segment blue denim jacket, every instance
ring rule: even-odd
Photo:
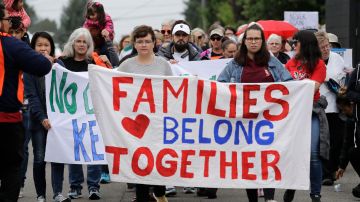
[[[235,60],[231,60],[225,68],[221,73],[218,78],[217,81],[224,82],[236,83],[240,83],[241,76],[242,74],[243,66],[239,65]],[[275,82],[279,82],[293,80],[292,76],[290,74],[280,61],[273,56],[271,56],[269,61],[268,64],[269,70],[273,77]]]

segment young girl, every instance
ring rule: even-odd
[[[33,175],[36,193],[37,193],[37,201],[46,201],[46,170],[45,172],[46,163],[44,160],[45,155],[47,132],[51,127],[51,123],[47,116],[46,109],[45,82],[45,77],[40,77],[24,74],[25,92],[29,100],[31,127],[31,136],[34,154],[33,167]],[[54,59],[55,55],[55,46],[52,37],[46,32],[38,32],[33,35],[30,46],[36,51],[50,58],[64,67],[64,64],[59,60]],[[51,176],[54,195],[53,199],[57,202],[68,202],[71,200],[65,197],[61,194],[62,190],[64,169],[64,164],[60,163],[51,163]]]
[[[102,4],[98,2],[94,2],[90,1],[87,6],[86,15],[86,20],[84,23],[83,27],[88,28],[88,29],[93,28],[97,29],[102,32],[101,33],[102,36],[107,42],[110,38],[111,42],[114,38],[114,31],[113,22],[111,18],[108,14],[105,13],[104,8]]]
[[[24,31],[26,32],[31,23],[30,17],[29,17],[24,8],[24,5],[23,0],[3,0],[5,7],[8,12],[10,17],[14,17],[16,16],[21,17],[21,21],[23,25]]]

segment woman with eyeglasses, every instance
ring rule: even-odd
[[[325,98],[320,96],[319,88],[324,81],[326,76],[326,69],[324,61],[321,58],[322,54],[318,45],[318,41],[313,32],[305,30],[302,30],[295,34],[293,38],[293,44],[295,55],[285,66],[291,74],[294,80],[303,80],[308,79],[315,82],[314,99],[311,127],[311,146],[310,169],[310,196],[313,202],[320,202],[322,181],[322,164],[321,159],[329,159],[329,130],[325,112],[327,102]],[[284,195],[284,202],[289,202],[293,200],[295,192],[295,190],[287,190]]]
[[[233,60],[232,59],[218,77],[218,81],[229,83],[252,83],[275,82],[279,82],[292,80],[290,73],[286,70],[279,60],[277,60],[273,55],[272,57],[266,47],[266,42],[263,30],[257,23],[250,23],[246,30],[245,30],[240,49],[236,54]],[[246,189],[249,202],[257,202],[258,198],[257,189]],[[269,202],[274,200],[275,189],[264,189],[264,195],[265,201]]]
[[[150,75],[154,75],[169,76],[173,75],[171,68],[169,64],[166,60],[161,57],[154,54],[155,40],[155,34],[151,27],[144,25],[142,25],[135,28],[131,35],[133,44],[136,51],[137,55],[128,59],[121,63],[117,70],[123,72],[141,74]],[[157,201],[162,202],[167,202],[165,195],[166,187],[157,185],[136,184],[136,199],[133,201],[140,202],[146,202],[150,201],[149,190],[150,186],[154,186],[154,194]]]
[[[287,54],[281,51],[282,47],[282,40],[281,36],[275,34],[271,34],[268,39],[267,42],[267,46],[269,50],[282,64],[286,64],[287,62],[290,58]]]

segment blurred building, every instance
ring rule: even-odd
[[[354,65],[360,62],[360,0],[326,0],[326,31],[332,33],[336,34],[338,37],[340,42],[344,48],[353,48],[353,63]]]

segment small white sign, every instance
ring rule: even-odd
[[[285,11],[284,14],[284,20],[287,21],[293,25],[300,30],[311,29],[318,29],[319,19],[319,14],[317,11],[311,12],[301,12],[289,11]]]

